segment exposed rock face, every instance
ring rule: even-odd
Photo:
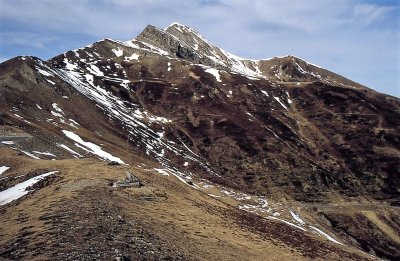
[[[214,67],[220,68],[254,77],[264,77],[275,81],[292,82],[305,82],[322,81],[336,85],[350,85],[354,87],[362,87],[361,85],[320,67],[306,62],[299,58],[294,56],[276,57],[271,59],[261,60],[251,60],[238,57],[216,46],[208,41],[196,31],[184,25],[174,23],[163,30],[150,25],[145,28],[143,32],[136,37],[134,41],[138,40],[144,42],[149,43],[163,50],[168,52],[175,57],[184,59],[191,62],[198,63]]]
[[[136,39],[143,42],[149,43],[164,50],[169,52],[176,57],[181,58],[187,60],[191,62],[204,64],[212,66],[216,66],[215,62],[208,58],[209,57],[204,57],[196,53],[194,49],[190,45],[171,34],[166,31],[157,28],[149,24],[144,30]]]
[[[336,204],[341,201],[350,202],[378,201],[384,204],[398,206],[400,193],[400,100],[374,91],[334,73],[293,56],[254,61],[234,56],[209,42],[193,29],[175,23],[163,30],[150,25],[136,38],[127,43],[106,39],[83,48],[67,52],[46,61],[33,57],[17,57],[0,64],[0,124],[20,127],[33,138],[15,143],[16,149],[32,152],[52,147],[52,153],[62,158],[80,158],[91,154],[110,161],[110,151],[120,157],[145,159],[161,166],[157,171],[162,174],[172,174],[193,187],[193,178],[203,179],[244,192],[268,197],[275,200],[313,204]],[[399,256],[392,246],[399,246],[398,241],[389,239],[391,246],[386,249],[384,245],[374,246],[375,238],[365,233],[343,232],[343,236],[353,237],[364,250],[373,249],[380,255],[391,258]],[[329,219],[336,231],[345,231],[340,225],[347,219],[353,228],[360,225],[365,232],[369,224],[364,219],[352,217],[353,212],[340,213],[326,213],[324,220]],[[379,220],[398,232],[398,225],[391,211],[386,217],[378,216]],[[65,129],[80,137],[66,136]]]

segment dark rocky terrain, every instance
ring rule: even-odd
[[[123,42],[105,39],[88,46],[61,54],[47,61],[34,57],[17,57],[0,64],[0,166],[11,167],[0,176],[0,190],[4,191],[30,178],[56,169],[59,173],[38,183],[37,189],[23,198],[0,206],[0,215],[5,225],[0,230],[0,257],[4,259],[51,260],[58,258],[69,260],[108,260],[112,257],[122,260],[208,260],[215,257],[226,260],[282,260],[281,252],[289,260],[308,259],[333,260],[366,260],[378,257],[394,260],[400,258],[400,175],[400,99],[380,93],[294,56],[279,57],[257,61],[240,58],[214,46],[193,29],[175,23],[163,30],[150,25],[132,41]],[[128,168],[146,181],[143,188],[116,189],[109,186]],[[100,160],[120,162],[121,166],[108,166]],[[75,238],[74,226],[82,238]],[[184,219],[170,217],[184,215]]]

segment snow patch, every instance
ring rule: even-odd
[[[51,114],[56,117],[63,118],[63,115],[53,111],[51,111]]]
[[[307,230],[302,227],[287,221],[273,216],[270,216],[266,218],[269,218],[267,219],[277,220],[285,223],[291,226],[299,229],[303,231],[305,231]]]
[[[335,243],[342,245],[344,245],[344,244],[336,240],[321,230],[313,226],[310,226],[310,228],[317,232],[319,234],[323,236],[329,240]]]
[[[206,72],[213,75],[219,83],[220,82],[221,82],[220,74],[218,70],[213,68],[209,68],[204,71]]]
[[[80,124],[74,120],[73,119],[69,119],[70,123],[68,124],[73,127],[78,129],[77,125],[78,126],[80,126]]]
[[[74,64],[71,64],[67,58],[64,58],[64,62],[66,65],[66,69],[72,71],[73,71],[75,70],[79,67]]]
[[[164,117],[156,116],[149,116],[148,118],[150,122],[158,122],[167,123],[171,123],[172,121]]]
[[[113,51],[114,53],[117,57],[119,57],[123,55],[123,50],[119,48],[117,49],[112,49],[112,53]]]
[[[23,117],[19,115],[14,113],[14,115],[18,118],[23,119]]]
[[[12,201],[22,197],[32,191],[26,189],[47,177],[54,174],[58,172],[59,171],[53,171],[51,172],[45,173],[20,183],[10,188],[0,192],[0,205],[4,205]]]
[[[274,97],[276,96],[272,97],[277,101],[278,101],[279,104],[287,110],[288,110],[287,106],[285,105],[281,102],[279,97]]]
[[[49,152],[45,152],[33,151],[33,153],[47,156],[55,157],[57,156]]]
[[[305,223],[300,217],[299,215],[291,210],[290,209],[290,213],[294,220],[298,222],[299,224],[304,225]]]
[[[1,175],[11,167],[3,166],[1,166],[0,169],[0,175]]]
[[[266,91],[262,90],[261,91],[262,93],[268,97],[269,97],[269,95]]]
[[[100,76],[104,76],[104,73],[101,71],[100,70],[96,65],[92,64],[91,63],[90,68],[88,68],[89,71],[95,75]]]
[[[48,79],[46,79],[46,81],[53,85],[55,85],[55,82],[52,81]]]
[[[30,157],[34,159],[35,159],[39,160],[40,158],[29,152],[21,150],[21,152]]]
[[[165,55],[166,56],[170,54],[166,51],[152,45],[148,43],[144,42],[139,42],[141,43],[147,47],[148,49],[148,51],[162,55]],[[142,48],[138,47],[140,48],[138,49],[144,49]]]
[[[180,32],[183,33],[182,29],[180,28],[185,26],[176,22],[174,22],[171,24],[166,28],[164,30],[168,29],[169,27],[173,27]]]
[[[128,57],[129,56],[125,56],[124,59],[126,61],[135,60],[139,60],[139,55],[135,53],[132,54],[132,55]]]
[[[55,110],[57,112],[61,114],[65,114],[64,113],[61,109],[61,108],[58,107],[57,103],[53,103],[52,106]]]
[[[154,168],[153,170],[162,175],[169,176],[169,174],[166,170],[157,168]]]
[[[287,96],[287,100],[290,105],[292,102],[292,100],[291,100],[288,92],[286,91]]]
[[[48,73],[48,72],[38,68],[36,68],[39,73],[45,76],[52,76],[52,74]]]
[[[105,151],[101,149],[101,147],[93,143],[84,141],[83,139],[76,134],[70,131],[64,130],[61,131],[69,138],[75,141],[77,145],[81,145],[83,146],[78,146],[79,147],[86,151],[96,155],[104,159],[111,161],[115,161],[121,164],[125,164],[120,158],[116,157]]]
[[[58,144],[56,145],[66,150],[71,153],[74,157],[80,157],[78,158],[84,157],[78,153],[67,146],[63,144]]]

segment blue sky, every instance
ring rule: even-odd
[[[400,97],[400,0],[228,0],[188,0],[184,1],[172,0],[0,0],[0,61],[19,55],[32,55],[47,59],[65,51],[81,47],[106,37],[121,40],[133,39],[148,23],[163,28],[176,21],[194,28],[209,40],[227,51],[246,58],[259,59],[292,54],[319,65],[381,92]]]

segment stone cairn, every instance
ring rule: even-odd
[[[134,175],[131,172],[127,171],[126,172],[126,177],[124,181],[118,181],[114,183],[113,182],[113,187],[133,187],[138,188],[142,186],[142,185],[139,179]]]

